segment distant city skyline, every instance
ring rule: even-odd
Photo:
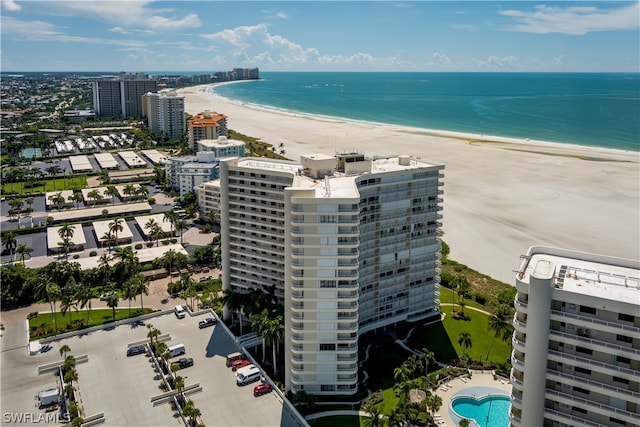
[[[235,67],[259,67],[261,71],[499,71],[640,72],[640,2],[517,2],[343,1],[234,1],[105,1],[35,1],[1,0],[1,70],[5,72],[52,71],[200,71],[207,72],[229,70]]]

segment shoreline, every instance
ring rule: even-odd
[[[525,254],[531,245],[544,245],[631,259],[640,257],[640,152],[579,145],[426,129],[297,113],[234,101],[208,91],[210,84],[178,89],[178,94],[185,96],[185,110],[192,115],[208,109],[228,116],[228,127],[240,133],[257,138],[276,147],[283,143],[286,157],[298,161],[300,155],[316,153],[332,154],[339,151],[358,151],[370,156],[407,154],[422,160],[444,165],[443,239],[452,247],[450,257],[480,272],[509,284],[513,284],[513,270],[518,268],[521,254]]]
[[[422,134],[426,136],[433,136],[464,140],[468,142],[476,142],[510,144],[529,147],[540,147],[550,149],[565,149],[570,150],[577,149],[592,150],[599,152],[625,155],[637,153],[640,157],[640,150],[636,151],[607,147],[602,147],[563,142],[505,136],[473,133],[396,124],[354,119],[343,117],[301,112],[268,105],[253,103],[248,103],[223,96],[212,91],[216,87],[232,84],[249,83],[253,80],[233,81],[194,86],[194,88],[199,88],[199,92],[221,100],[227,103],[258,110],[283,114],[294,117],[303,117],[313,120],[323,121],[331,123],[350,123],[377,126],[386,126],[408,132]]]

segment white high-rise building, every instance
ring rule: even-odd
[[[370,159],[359,153],[345,153],[334,156],[319,155],[303,156],[300,163],[258,158],[236,158],[220,160],[220,209],[223,269],[223,289],[244,292],[257,288],[265,290],[273,285],[285,308],[284,357],[286,390],[318,394],[354,394],[358,389],[358,338],[360,334],[402,321],[415,321],[439,316],[440,241],[443,165],[433,164],[403,156]],[[231,312],[225,307],[225,318],[229,318]]]
[[[184,96],[178,96],[174,90],[170,92],[156,93],[148,93],[143,96],[144,115],[147,116],[149,129],[155,131],[164,132],[167,136],[177,139],[182,139],[186,131],[186,125],[184,101]]]
[[[640,261],[624,259],[544,247],[531,247],[516,276],[516,289],[511,380],[512,386],[510,418],[512,426],[611,426],[628,427],[640,425]]]

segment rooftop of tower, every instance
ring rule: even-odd
[[[551,278],[556,289],[616,301],[640,305],[640,261],[569,251],[548,248],[548,250],[535,251],[526,257],[523,266],[517,274],[520,281],[529,282],[531,276],[542,278]]]

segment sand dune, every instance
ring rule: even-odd
[[[521,256],[532,245],[545,245],[635,259],[640,258],[640,153],[452,132],[353,121],[286,112],[231,101],[207,92],[205,85],[178,90],[185,98],[186,111],[192,115],[209,109],[227,115],[229,128],[244,134],[258,138],[277,147],[282,143],[287,157],[297,161],[301,154],[316,153],[332,154],[337,151],[353,150],[370,155],[407,154],[445,165],[443,238],[451,247],[451,258],[502,281],[513,283],[513,270],[518,268]]]

